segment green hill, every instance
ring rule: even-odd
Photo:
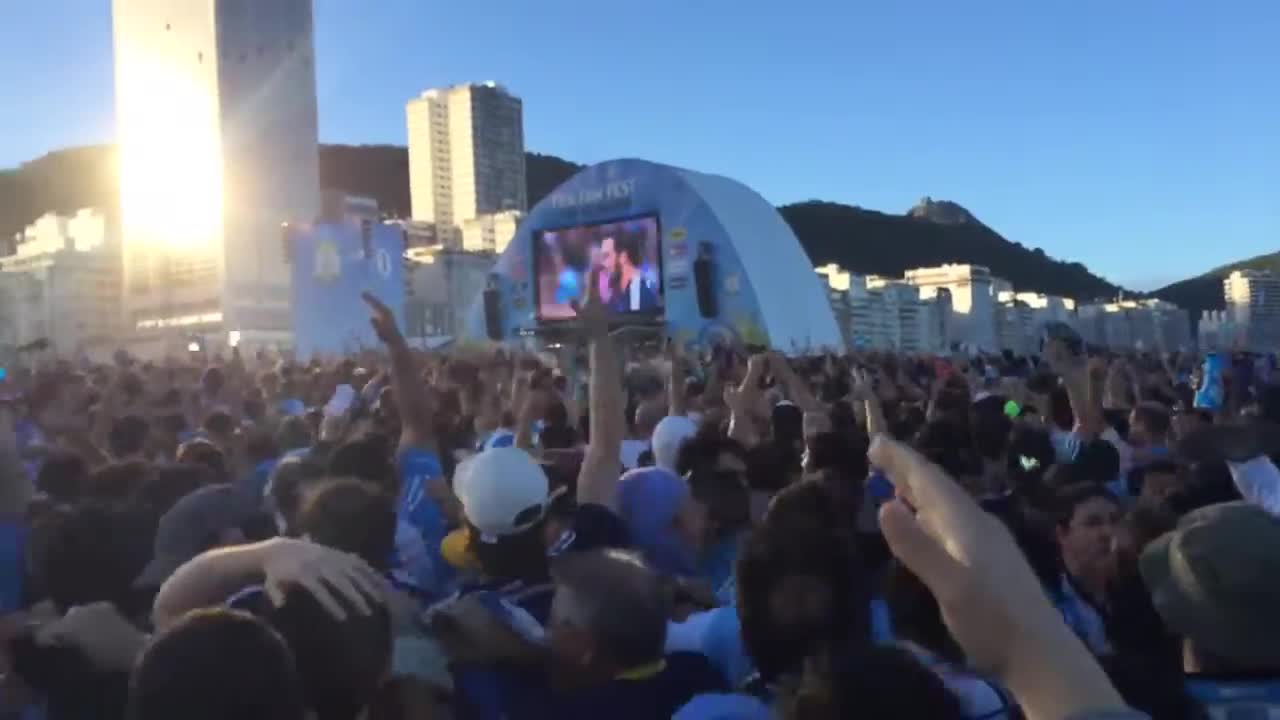
[[[1198,318],[1203,310],[1222,310],[1225,306],[1222,282],[1225,276],[1236,270],[1258,270],[1280,275],[1280,253],[1271,253],[1239,261],[1210,271],[1202,275],[1187,279],[1156,290],[1151,295],[1174,303],[1189,310],[1193,318]]]
[[[928,200],[900,216],[818,200],[784,206],[779,209],[816,265],[834,261],[853,271],[897,276],[908,268],[955,262],[982,264],[1020,290],[1039,291],[1083,300],[1114,295],[1119,289],[1080,264],[1057,260],[1038,250],[1009,241],[954,202]],[[0,238],[7,238],[46,211],[68,212],[86,206],[111,207],[115,205],[114,154],[111,146],[93,146],[56,151],[0,175]],[[383,145],[373,146],[321,145],[320,150],[321,186],[376,198],[384,212],[401,216],[409,214],[408,154],[404,147]],[[534,205],[582,166],[554,156],[529,153],[526,159],[526,178],[529,203]]]

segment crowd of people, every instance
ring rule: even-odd
[[[53,362],[11,371],[0,387],[0,664],[0,714],[6,717],[249,720],[587,719],[1100,718],[1264,718],[1280,716],[1280,469],[1280,392],[1256,357],[1222,363],[1220,377],[1200,378],[1202,359],[1190,354],[1096,354],[1053,336],[1035,358],[1004,354],[916,357],[890,353],[822,353],[788,357],[775,352],[638,343],[596,296],[578,311],[581,339],[549,355],[488,348],[425,353],[409,348],[388,308],[366,296],[381,349],[338,361],[299,362],[260,354],[142,363],[120,353],[112,364]],[[1213,403],[1197,402],[1198,387],[1219,382]]]

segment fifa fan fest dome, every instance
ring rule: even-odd
[[[754,191],[732,179],[634,159],[619,159],[584,168],[529,211],[492,271],[487,289],[470,310],[465,335],[474,340],[512,341],[532,335],[550,337],[575,325],[575,305],[585,300],[591,279],[618,324],[651,325],[687,347],[705,347],[713,343],[766,346],[788,353],[844,345],[822,282],[790,228],[772,205]]]

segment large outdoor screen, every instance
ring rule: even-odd
[[[601,223],[539,231],[535,232],[533,260],[536,270],[537,318],[542,321],[573,320],[576,316],[573,304],[585,302],[593,268],[599,268],[599,294],[615,316],[661,316],[664,309],[661,265],[660,228],[656,214]]]

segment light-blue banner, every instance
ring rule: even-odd
[[[314,355],[344,355],[379,346],[369,322],[368,309],[359,296],[367,290],[388,305],[402,323],[404,299],[403,235],[399,226],[374,223],[363,229],[359,221],[349,220],[335,223],[322,223],[294,229],[289,240],[292,260],[292,308],[295,349],[299,358],[308,358]]]

